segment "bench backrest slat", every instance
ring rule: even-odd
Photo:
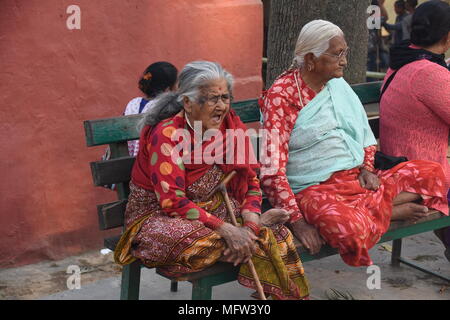
[[[136,139],[139,137],[139,132],[137,128],[139,120],[143,117],[143,113],[142,114],[134,115],[94,120],[89,120],[84,122],[87,146],[95,146],[126,141]]]
[[[260,110],[258,104],[258,100],[256,99],[251,99],[253,100],[248,100],[236,102],[232,104],[232,108],[236,111],[236,114],[240,117],[241,121],[245,123],[258,122],[260,121]]]
[[[130,156],[103,161],[90,162],[91,169],[94,185],[99,186],[128,182],[130,178],[131,171],[135,161],[135,157],[128,157]]]
[[[360,84],[356,84],[351,86],[352,88],[358,96],[362,103],[363,104],[378,103],[380,99],[380,93],[382,82],[383,81],[379,81],[375,82],[365,83]]]
[[[97,208],[98,213],[99,225],[100,230],[106,230],[119,227],[123,225],[124,221],[124,214],[128,200],[125,199],[106,204],[98,205]]]

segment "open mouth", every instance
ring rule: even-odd
[[[222,122],[223,114],[216,114],[212,116],[212,122],[217,125],[221,123]]]

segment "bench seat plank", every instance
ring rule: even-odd
[[[181,281],[188,281],[192,282],[205,277],[209,277],[226,272],[231,272],[232,274],[230,281],[236,280],[237,274],[239,271],[239,266],[235,267],[232,264],[223,262],[217,262],[215,265],[200,272],[193,273],[184,275],[183,276],[174,278],[165,276],[163,272],[156,267],[156,273],[164,277],[169,278],[172,280]],[[223,283],[225,282],[220,282]]]

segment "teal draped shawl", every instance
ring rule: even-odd
[[[300,111],[291,135],[289,145],[289,158],[286,170],[288,180],[293,192],[297,193],[312,185],[316,185],[330,178],[332,174],[338,171],[351,169],[362,165],[364,158],[364,148],[378,144],[370,128],[365,110],[357,95],[343,78],[331,79],[319,94]]]

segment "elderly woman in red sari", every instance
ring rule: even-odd
[[[203,270],[220,260],[237,265],[252,260],[265,292],[277,299],[303,299],[308,297],[308,284],[290,232],[283,224],[289,217],[284,210],[273,209],[261,215],[261,191],[255,171],[258,166],[253,154],[250,139],[246,138],[246,147],[244,151],[237,149],[238,144],[225,139],[230,131],[245,132],[246,128],[231,108],[233,77],[218,64],[205,61],[188,63],[179,75],[179,89],[175,92],[162,95],[145,117],[140,139],[140,148],[132,173],[129,199],[125,216],[127,228],[115,252],[116,263],[124,264],[140,259],[147,267],[157,267],[166,274],[174,276]],[[232,171],[238,172],[227,185],[234,216],[242,220],[242,226],[234,226],[230,221],[222,195],[217,193],[210,199],[207,195]],[[241,284],[250,288],[256,288],[254,280],[246,265],[242,264],[238,279]],[[245,156],[242,162],[237,158]]]
[[[338,250],[345,263],[354,266],[361,266],[373,264],[368,252],[388,229],[391,220],[416,220],[427,215],[430,207],[448,214],[446,191],[444,186],[445,176],[440,165],[429,161],[414,161],[404,162],[388,170],[378,170],[374,168],[374,155],[376,151],[376,142],[362,105],[355,93],[342,77],[349,50],[342,31],[339,27],[327,21],[316,20],[305,25],[301,31],[296,45],[294,63],[290,69],[277,78],[269,90],[264,93],[260,100],[265,129],[279,131],[277,142],[268,135],[268,151],[262,160],[261,177],[263,189],[273,207],[286,209],[290,215],[289,226],[300,242],[314,254],[318,252],[322,244],[327,243]]]

